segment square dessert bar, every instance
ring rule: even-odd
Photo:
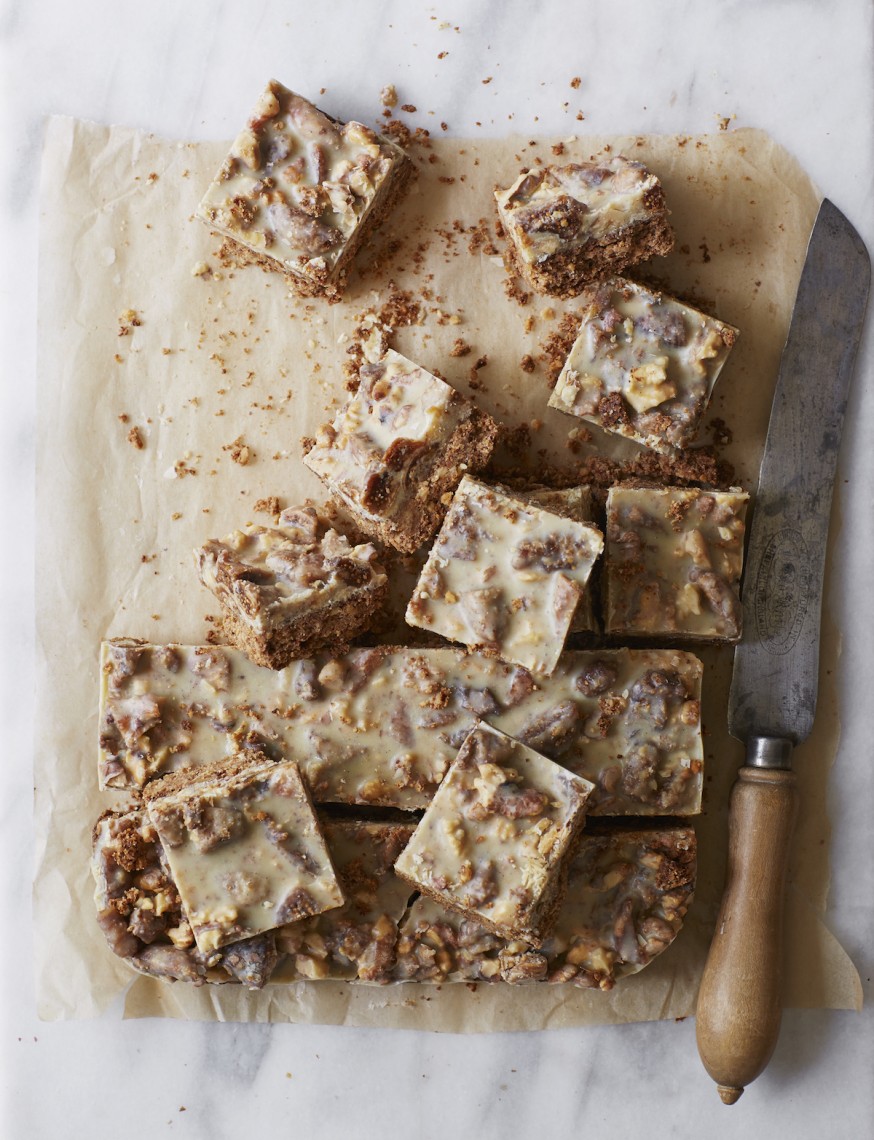
[[[617,155],[604,161],[542,167],[523,173],[509,189],[495,191],[499,216],[509,243],[509,252],[518,270],[535,291],[561,297],[577,296],[588,282],[617,272],[628,266],[670,251],[675,241],[660,181],[642,164]]]
[[[362,531],[401,551],[411,553],[432,537],[446,512],[446,505],[465,471],[478,471],[488,463],[497,435],[497,424],[449,385],[391,349],[379,362],[362,365],[358,390],[330,423],[319,428],[315,444],[304,457],[304,463],[325,482],[331,494],[352,513]]]
[[[344,899],[306,789],[295,761],[270,762],[263,753],[253,752],[195,770],[184,770],[154,782],[143,793],[148,815],[158,833],[199,950],[205,953],[343,904]]]
[[[745,514],[749,496],[738,489],[722,492],[678,488],[613,487],[607,499],[607,544],[605,560],[606,598],[606,634],[666,636],[726,641],[739,641],[742,628],[742,611],[739,593],[744,547]]]
[[[463,477],[418,582],[406,614],[407,622],[548,676],[554,669],[594,564],[604,546],[601,532],[592,525],[559,515],[467,476]]]
[[[738,335],[738,330],[674,298],[621,278],[616,278],[587,289],[580,332],[563,367],[548,405],[669,455],[693,442],[718,376]]]
[[[323,113],[307,100],[272,80],[258,101],[246,128],[237,136],[226,159],[198,207],[196,216],[228,240],[238,261],[281,271],[300,293],[336,297],[342,292],[348,270],[363,239],[393,207],[410,174],[411,164],[401,149],[358,122],[342,123]]]
[[[259,665],[277,669],[326,645],[340,652],[352,638],[370,628],[388,594],[388,580],[371,543],[353,546],[313,506],[285,509],[274,528],[251,524],[219,540],[211,540],[194,553],[200,580],[217,597],[222,609],[222,625],[229,642]]]
[[[598,527],[598,516],[591,489],[584,484],[561,489],[538,487],[523,491],[514,491],[515,495],[524,501],[533,503],[554,514]],[[595,633],[598,629],[593,596],[593,579],[591,575],[582,591],[570,628],[571,633]]]
[[[575,837],[584,824],[586,802],[593,785],[498,731],[482,723],[469,734],[411,839],[395,864],[396,873],[442,905],[476,920],[503,937],[519,937],[539,946],[555,919],[564,889],[563,870]]]

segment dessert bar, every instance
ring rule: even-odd
[[[280,982],[327,978],[382,983],[392,980],[399,923],[406,912],[410,894],[410,886],[394,873],[393,864],[411,837],[416,824],[330,819],[322,819],[322,829],[346,901],[343,906],[280,928],[276,931],[276,944],[281,957],[274,979]]]
[[[620,277],[588,288],[585,294],[582,323],[576,340],[558,378],[549,405],[668,455],[691,444],[695,440],[715,382],[739,333],[736,329],[674,298]]]
[[[449,385],[391,349],[379,362],[362,365],[358,390],[330,423],[322,426],[303,461],[325,484],[333,497],[352,512],[357,524],[365,533],[401,551],[412,552],[428,541],[439,527],[452,493],[465,473],[478,471],[488,463],[497,435],[497,424]]]
[[[368,630],[379,613],[388,592],[388,580],[371,544],[353,545],[310,505],[285,510],[274,527],[249,525],[219,540],[211,540],[194,553],[200,580],[217,597],[222,609],[222,628],[229,642],[242,651],[256,664],[276,669],[326,646],[341,652],[354,637]]]
[[[127,961],[137,972],[171,981],[184,981],[197,985],[235,981],[257,990],[265,984],[277,963],[277,952],[272,931],[204,954],[198,949],[155,826],[140,808],[124,812],[106,811],[93,829],[91,869],[94,878],[97,921],[113,953]]]
[[[465,476],[461,481],[419,579],[405,616],[408,623],[546,675],[554,670],[593,567],[603,548],[603,535],[596,528]]]
[[[694,889],[696,869],[695,834],[690,828],[681,827],[583,834],[568,869],[566,893],[553,929],[539,950],[519,939],[505,940],[475,921],[420,895],[407,910],[410,887],[392,871],[392,863],[412,834],[413,824],[322,820],[322,826],[347,902],[341,907],[204,955],[196,946],[156,832],[141,809],[122,813],[104,812],[94,829],[92,866],[98,922],[112,951],[138,972],[168,981],[179,980],[196,985],[238,982],[257,990],[267,982],[332,979],[362,982],[569,982],[580,987],[610,989],[617,979],[642,969],[667,947],[679,931]]]
[[[670,251],[675,241],[659,179],[638,162],[617,156],[602,161],[539,167],[522,173],[512,186],[495,192],[500,220],[507,238],[509,252],[517,270],[535,291],[561,297],[577,296],[588,282],[623,271],[625,267]]]
[[[364,238],[396,204],[411,171],[411,163],[401,149],[358,122],[339,123],[296,93],[271,79],[196,211],[196,216],[225,238],[237,261],[281,271],[301,294],[337,297],[342,292],[351,263]]]
[[[257,750],[197,769],[171,774],[150,784],[143,792],[148,815],[160,838],[199,951],[205,953],[343,904],[344,900],[309,798],[295,761],[287,760],[275,763]]]
[[[568,871],[566,894],[554,927],[538,950],[523,940],[502,940],[483,925],[444,908],[425,895],[415,901],[401,927],[395,971],[397,979],[434,982],[483,981],[572,983],[582,988],[612,989],[617,979],[638,972],[665,950],[679,933],[694,890],[696,875],[696,837],[692,828],[676,827],[582,835]]]
[[[606,607],[605,630],[607,634],[681,637],[704,640],[738,641],[742,631],[742,610],[739,593],[744,551],[745,514],[749,496],[738,490],[723,492],[678,488],[620,486],[610,489],[607,501],[607,546],[605,560]]]
[[[536,487],[523,491],[514,490],[513,494],[524,501],[533,503],[554,514],[599,527],[597,513],[590,486],[578,485],[560,489]],[[595,602],[593,596],[593,574],[584,586],[571,623],[570,632],[594,633],[598,631]]]
[[[257,746],[273,757],[296,756],[316,802],[375,804],[413,810],[426,807],[469,731],[482,719],[596,784],[588,809],[589,815],[690,815],[700,811],[703,755],[700,723],[701,663],[694,655],[675,649],[567,651],[550,678],[536,678],[524,668],[455,649],[357,649],[335,659],[327,655],[300,661],[280,671],[263,670],[234,649],[215,646],[154,646],[128,639],[103,643],[99,770],[101,787],[136,788],[165,773],[211,761],[222,752]]]
[[[440,904],[506,938],[523,938],[538,947],[555,920],[564,890],[563,868],[575,838],[585,822],[585,805],[593,786],[527,747],[482,723],[469,734],[405,849],[395,863],[396,873]]]

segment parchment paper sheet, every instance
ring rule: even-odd
[[[542,366],[528,376],[518,362],[538,349],[565,306],[535,298],[524,309],[505,295],[501,258],[470,249],[456,226],[493,218],[492,187],[509,181],[538,155],[549,162],[552,142],[435,140],[432,150],[417,149],[418,180],[402,209],[376,241],[381,268],[355,277],[341,305],[292,298],[280,278],[254,269],[223,271],[214,255],[218,242],[191,215],[227,144],[178,144],[129,130],[57,118],[48,122],[42,177],[38,486],[38,678],[35,774],[37,857],[35,946],[40,1015],[45,1018],[96,1016],[126,989],[125,1015],[319,1022],[468,1031],[513,1030],[679,1017],[691,1014],[723,879],[727,793],[743,756],[724,728],[729,651],[705,651],[706,796],[699,822],[700,872],[698,894],[679,940],[650,967],[605,995],[562,986],[400,986],[384,988],[323,982],[271,987],[256,995],[235,986],[194,988],[135,976],[107,948],[95,922],[89,861],[91,825],[113,798],[97,792],[96,765],[98,642],[115,634],[194,643],[205,639],[212,599],[195,580],[191,548],[253,519],[255,499],[276,494],[286,506],[323,491],[300,461],[298,440],[322,421],[343,390],[340,368],[359,313],[387,298],[389,279],[422,297],[421,323],[398,331],[394,345],[467,391],[471,365],[487,354],[475,398],[509,425],[538,419],[527,462],[574,463],[567,436],[578,422],[546,407],[548,391]],[[663,180],[678,236],[676,251],[652,272],[742,330],[711,407],[735,432],[725,452],[746,487],[753,489],[775,377],[818,194],[795,162],[763,133],[747,130],[693,139],[566,139],[564,161],[588,157],[605,145],[651,164]],[[840,637],[826,621],[816,735],[796,755],[802,806],[795,842],[788,911],[787,1004],[852,1008],[861,1003],[855,968],[821,921],[828,887],[826,783],[840,733],[832,677]],[[595,445],[614,454],[631,454],[634,446],[599,435]],[[230,445],[240,438],[254,453],[246,467],[234,462]],[[135,309],[142,323],[119,337],[119,317]],[[447,350],[460,335],[473,347],[469,356],[452,358]],[[145,446],[139,451],[126,438],[135,425]],[[214,270],[205,277],[191,274],[202,260]]]

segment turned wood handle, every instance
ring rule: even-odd
[[[725,890],[697,1001],[696,1029],[699,1054],[724,1103],[734,1104],[746,1086],[762,1072],[772,1055],[778,1037],[781,1017],[781,976],[783,905],[789,846],[796,809],[795,776],[790,770],[742,766],[730,797],[728,855]]]

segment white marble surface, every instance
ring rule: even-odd
[[[455,1037],[320,1027],[122,1022],[116,1009],[92,1023],[38,1023],[28,953],[33,836],[29,821],[34,598],[32,576],[37,197],[42,118],[52,112],[135,125],[178,137],[229,137],[267,75],[286,78],[306,93],[328,88],[324,103],[338,114],[377,119],[381,85],[392,81],[426,127],[445,119],[454,134],[553,131],[705,133],[729,115],[733,125],[763,127],[794,153],[874,248],[871,5],[865,0],[758,0],[725,4],[666,1],[507,3],[255,3],[5,0],[0,9],[4,77],[2,171],[3,374],[0,449],[6,538],[0,568],[3,605],[2,746],[0,995],[2,1015],[0,1134],[7,1137],[230,1136],[262,1126],[311,1137],[374,1136],[389,1128],[429,1137],[597,1131],[600,1136],[759,1137],[776,1130],[801,1138],[874,1136],[874,1014],[788,1011],[772,1065],[732,1110],[722,1106],[697,1060],[693,1021],[525,1035]],[[870,523],[874,464],[874,357],[870,321],[841,453],[843,519],[830,601],[845,636],[841,672],[843,739],[830,784],[833,879],[827,922],[860,967],[867,1001],[874,997],[874,833],[869,824],[874,784],[867,716],[872,615],[869,590],[872,542],[856,528]]]

